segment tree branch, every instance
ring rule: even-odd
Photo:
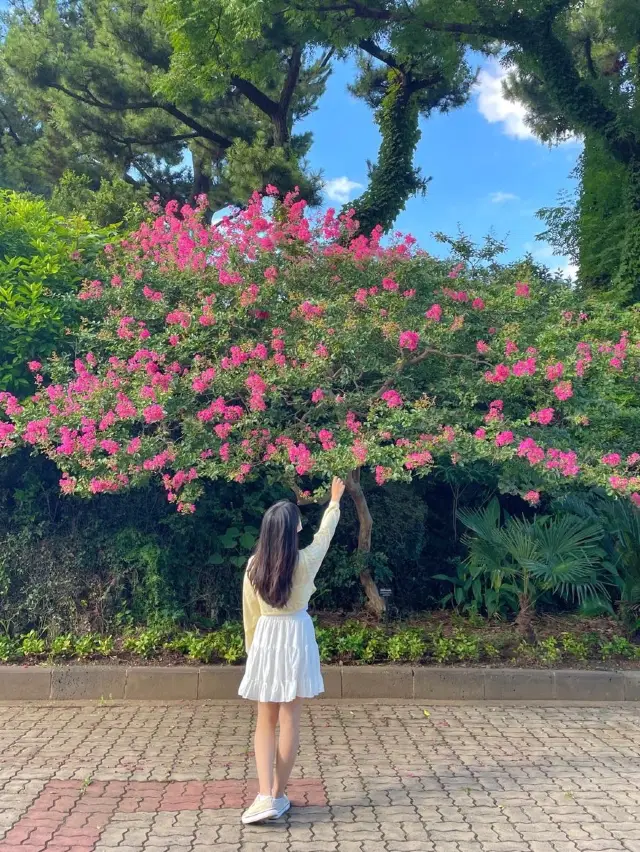
[[[272,118],[277,114],[278,108],[278,103],[271,99],[252,83],[244,78],[235,75],[231,75],[231,81],[232,85],[261,111]]]
[[[499,25],[491,26],[479,23],[472,23],[437,21],[429,21],[418,19],[409,10],[409,14],[402,14],[392,10],[372,8],[356,0],[349,0],[343,3],[329,3],[320,5],[315,8],[316,13],[333,12],[349,12],[358,19],[382,21],[401,23],[413,22],[418,23],[426,29],[460,35],[482,35],[491,38],[503,37],[507,31],[507,25]],[[308,11],[302,7],[296,6],[299,11]]]
[[[231,146],[232,141],[203,125],[196,119],[188,115],[174,105],[153,100],[121,104],[115,104],[101,101],[88,90],[86,97],[74,91],[59,83],[49,83],[49,87],[59,91],[75,100],[105,111],[120,112],[151,109],[158,109],[166,112],[197,132],[197,136],[202,137],[225,149]],[[188,138],[195,138],[195,136],[189,136]]]
[[[204,126],[196,119],[188,115],[172,104],[158,104],[158,107],[197,132],[198,136],[209,140],[224,149],[229,148],[233,144],[231,140]]]
[[[290,104],[299,78],[302,62],[303,50],[298,46],[293,48],[291,57],[289,59],[287,72],[280,96],[278,105],[280,114],[287,116]]]
[[[358,44],[359,48],[384,64],[404,74],[404,68],[398,63],[393,55],[379,46],[371,39],[361,39]]]
[[[18,146],[22,146],[24,144],[16,132],[13,128],[8,117],[4,111],[0,109],[0,116],[5,120],[6,124],[6,132],[14,141]]]
[[[421,363],[431,356],[436,356],[448,359],[459,359],[469,361],[475,364],[483,365],[491,368],[493,365],[489,362],[472,355],[461,353],[451,353],[436,349],[432,347],[428,347],[419,354],[410,358],[406,358],[398,362],[393,375],[386,380],[378,391],[373,395],[380,396],[391,387],[399,375],[403,372],[405,367],[414,366]]]
[[[88,95],[84,96],[79,93],[74,91],[59,83],[52,82],[48,84],[48,87],[61,92],[75,100],[107,111],[122,112],[130,110],[157,108],[158,104],[154,101],[145,101],[130,103],[125,105],[103,102],[96,98],[92,93],[87,90]]]

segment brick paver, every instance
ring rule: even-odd
[[[633,705],[573,706],[365,704],[314,704],[305,711],[300,759],[291,791],[294,808],[286,818],[269,826],[241,827],[240,810],[254,796],[251,705],[196,702],[165,705],[0,705],[0,852],[204,852],[213,846],[217,852],[581,852],[640,852],[640,708]]]

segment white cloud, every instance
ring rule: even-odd
[[[568,278],[573,282],[577,281],[579,269],[578,266],[568,261],[559,267],[558,271],[561,273],[563,278]]]
[[[505,203],[519,200],[519,196],[515,194],[507,192],[497,191],[490,194],[489,198],[492,203],[497,204],[501,204]]]
[[[545,242],[541,242],[534,244],[527,242],[524,246],[525,251],[530,252],[536,261],[547,266],[552,273],[556,272],[561,274],[563,278],[567,278],[573,282],[577,281],[579,270],[578,266],[570,262],[568,258],[556,255],[550,245]]]
[[[525,122],[527,111],[524,105],[520,102],[513,102],[506,99],[503,90],[503,82],[508,73],[499,64],[496,60],[491,60],[485,67],[480,70],[475,88],[478,108],[481,114],[491,123],[501,123],[505,134],[518,139],[535,139],[534,134]]]
[[[363,188],[362,184],[351,180],[345,176],[331,179],[324,183],[324,189],[325,193],[329,199],[337,202],[343,204],[347,203],[350,199],[355,191]]]

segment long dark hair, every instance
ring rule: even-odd
[[[298,561],[298,528],[301,518],[298,506],[284,499],[268,509],[263,518],[258,542],[248,570],[249,579],[259,595],[266,603],[275,608],[284,608],[290,597],[294,571]]]

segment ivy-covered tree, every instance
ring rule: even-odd
[[[302,500],[321,499],[333,473],[346,477],[360,523],[357,567],[371,608],[380,615],[384,607],[367,562],[373,525],[359,476],[368,467],[380,485],[466,464],[494,465],[500,472],[501,487],[535,504],[542,490],[561,491],[576,482],[601,485],[640,504],[640,398],[640,327],[638,313],[600,304],[586,308],[564,282],[552,279],[517,280],[517,268],[459,262],[452,267],[418,250],[410,236],[383,247],[381,228],[364,238],[354,218],[329,212],[315,223],[307,217],[304,203],[287,194],[281,206],[254,196],[242,213],[207,227],[203,210],[173,204],[118,245],[107,245],[100,277],[85,283],[78,297],[87,312],[73,365],[63,358],[30,364],[39,388],[30,400],[0,394],[0,446],[4,454],[23,444],[45,453],[62,468],[61,489],[81,495],[115,492],[158,477],[180,512],[193,512],[204,478],[245,482],[257,477],[288,484]]]
[[[615,274],[615,288],[620,297],[630,302],[640,298],[640,121],[638,91],[640,83],[640,5],[634,0],[451,0],[445,4],[438,0],[322,0],[309,11],[302,3],[290,5],[290,17],[321,19],[336,30],[361,27],[380,42],[394,34],[415,52],[436,33],[448,35],[461,44],[493,55],[501,51],[503,61],[515,71],[509,88],[513,95],[526,100],[534,110],[533,124],[541,137],[552,140],[570,133],[596,139],[625,172],[625,226],[619,264]],[[260,13],[267,16],[274,1],[260,4]]]

